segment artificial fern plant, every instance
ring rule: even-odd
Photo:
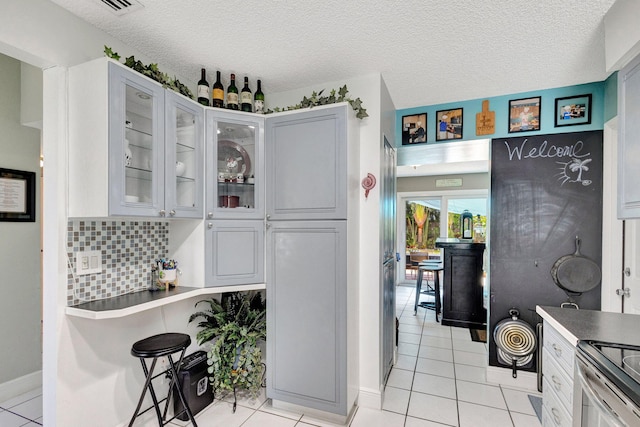
[[[207,304],[207,309],[193,313],[189,319],[189,323],[199,319],[198,325],[200,329],[196,336],[199,344],[212,342],[207,355],[208,359],[210,379],[214,393],[222,391],[236,391],[236,389],[245,389],[249,391],[252,397],[256,397],[262,385],[265,368],[262,362],[262,356],[258,342],[266,339],[266,306],[259,292],[236,292],[224,293],[219,301],[213,298],[196,302],[196,307],[202,303]]]

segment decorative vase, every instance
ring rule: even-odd
[[[126,138],[125,141],[125,156],[124,160],[125,164],[126,167],[131,166],[132,158],[132,152],[129,146],[129,142]]]

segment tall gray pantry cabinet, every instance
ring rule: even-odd
[[[267,118],[265,127],[266,199],[267,349],[267,396],[273,399],[275,406],[302,406],[346,418],[354,406],[358,388],[358,347],[357,328],[358,306],[358,196],[365,197],[360,190],[358,125],[348,104],[318,108],[302,112],[294,112]]]

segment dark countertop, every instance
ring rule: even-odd
[[[485,249],[485,243],[478,243],[461,241],[459,242],[436,242],[434,247],[438,248],[467,249]]]
[[[119,310],[167,298],[186,293],[192,293],[201,288],[179,286],[172,289],[166,290],[160,290],[152,292],[147,290],[143,290],[138,292],[126,294],[115,297],[92,301],[73,306],[73,308],[97,312],[115,310]]]
[[[640,315],[615,313],[581,309],[577,310],[550,306],[537,306],[536,310],[539,315],[573,344],[576,344],[577,340],[592,340],[640,346]]]
[[[172,289],[151,292],[147,290],[84,303],[74,306],[66,307],[65,313],[71,316],[92,319],[106,319],[123,317],[177,302],[194,297],[208,298],[213,294],[219,294],[224,292],[258,290],[265,289],[266,284],[259,284],[217,287],[192,287],[178,286]]]

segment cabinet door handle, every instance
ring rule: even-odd
[[[213,227],[213,222],[212,224],[211,222],[207,224],[207,228],[210,229],[214,228]]]
[[[553,374],[551,378],[555,388],[557,389],[555,390],[560,390],[562,385],[562,382],[558,380],[556,376],[554,375]]]
[[[631,272],[629,267],[626,267],[624,270],[624,274],[626,277],[630,277],[631,276]]]
[[[266,223],[265,225],[266,229],[267,229],[271,228],[271,224],[270,223]]]
[[[561,420],[560,414],[558,409],[554,407],[551,408],[552,415],[556,424],[558,425],[562,425],[561,424],[562,418]]]
[[[270,215],[266,215],[266,219],[269,220],[270,220],[271,216]]]
[[[208,212],[207,214],[207,218],[210,219],[214,218],[213,217],[213,212]]]
[[[175,210],[170,210],[170,216],[175,216],[176,212]]]
[[[160,210],[159,213],[161,217],[164,217],[166,215],[166,211],[164,210]]]
[[[562,353],[562,349],[555,344],[552,345],[552,346],[555,352],[558,357],[561,357]]]

